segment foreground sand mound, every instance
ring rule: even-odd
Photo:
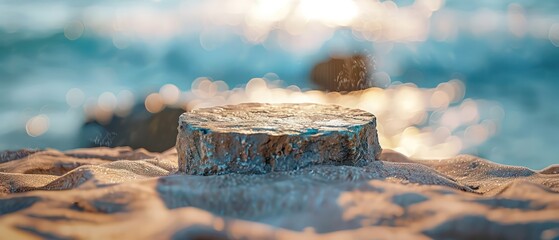
[[[314,166],[293,171],[253,175],[228,174],[217,176],[200,176],[176,174],[178,169],[176,151],[170,151],[160,154],[126,148],[95,148],[60,152],[55,150],[10,152],[0,159],[0,238],[92,238],[96,239],[119,238],[142,239],[165,238],[188,239],[202,237],[213,239],[242,238],[275,239],[428,239],[432,238],[469,239],[489,238],[496,239],[557,239],[559,235],[559,176],[554,166],[539,172],[524,168],[500,165],[470,156],[460,156],[448,160],[414,161],[389,151],[383,153],[380,160],[362,167],[344,166]]]

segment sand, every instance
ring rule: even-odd
[[[363,167],[339,166],[315,166],[288,172],[276,172],[258,175],[231,174],[215,176],[198,176],[177,174],[177,151],[170,150],[161,154],[127,148],[92,148],[62,152],[54,150],[0,152],[0,239],[44,238],[55,239],[223,239],[235,238],[266,239],[494,239],[559,239],[559,165],[552,166],[540,171],[519,167],[499,165],[483,159],[465,155],[443,160],[411,160],[397,153],[385,149],[380,160]]]

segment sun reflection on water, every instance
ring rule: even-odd
[[[186,110],[223,105],[251,102],[278,103],[308,103],[331,104],[360,109],[376,114],[380,142],[384,149],[392,149],[414,158],[444,158],[454,156],[466,149],[473,148],[481,144],[497,133],[504,112],[498,103],[482,100],[464,99],[465,86],[460,80],[454,79],[440,84],[434,88],[420,88],[413,84],[392,83],[387,89],[374,87],[363,90],[344,93],[338,92],[326,92],[315,90],[302,90],[296,86],[281,87],[281,80],[270,81],[264,78],[253,78],[244,86],[231,89],[224,81],[213,81],[208,78],[198,78],[192,84],[191,91],[182,91],[174,84],[165,84],[159,91],[148,95],[144,102],[146,110],[151,113],[158,113],[166,107],[179,108]],[[107,121],[108,110],[117,109],[122,112],[130,112],[121,106],[130,108],[131,104],[121,104],[120,97],[115,98],[117,102],[112,102],[114,95],[103,93],[99,98],[96,106],[85,107],[87,115],[102,122]],[[110,106],[118,106],[110,109],[100,105],[111,99]]]

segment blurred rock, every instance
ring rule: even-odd
[[[374,67],[368,58],[369,57],[359,54],[347,56],[338,56],[332,57],[325,61],[319,63],[312,68],[311,78],[312,82],[319,86],[322,90],[331,91],[351,91],[360,90],[372,87],[369,75],[374,71]]]
[[[375,116],[365,111],[345,108],[334,105],[302,104],[270,104],[249,103],[236,105],[199,109],[182,114],[179,121],[179,132],[176,145],[179,158],[179,170],[188,174],[205,175],[232,173],[262,173],[293,170],[313,165],[361,165],[376,160],[382,150],[378,142]]]
[[[85,147],[105,146],[105,147],[128,146],[135,148],[144,148],[153,152],[162,152],[174,147],[177,133],[178,124],[177,120],[184,110],[175,108],[167,108],[159,112],[154,114],[147,112],[142,104],[138,104],[128,116],[124,117],[113,117],[111,121],[107,124],[102,124],[96,121],[90,121],[85,123],[83,127],[80,139],[83,139],[87,142],[81,144]]]

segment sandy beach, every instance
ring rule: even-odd
[[[340,166],[315,166],[292,171],[253,175],[230,174],[215,176],[191,176],[177,173],[177,154],[174,148],[161,154],[121,147],[80,149],[62,152],[56,150],[3,152],[0,159],[0,238],[5,239],[269,239],[510,239],[559,239],[559,166],[555,165],[539,171],[524,168],[496,164],[486,160],[467,155],[441,160],[412,160],[386,149],[381,156],[381,161],[375,161],[364,167]]]
[[[330,0],[244,1],[205,0],[99,1],[0,1],[0,240],[25,239],[376,239],[480,239],[559,240],[559,34],[559,1]]]

